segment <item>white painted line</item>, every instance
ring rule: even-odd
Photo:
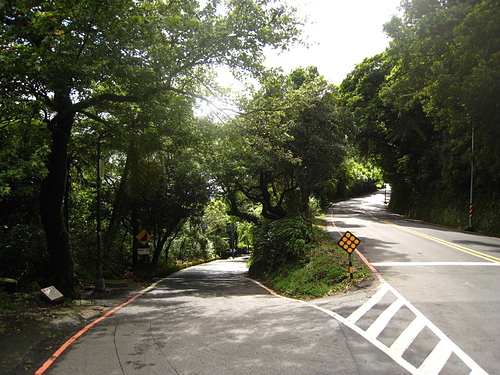
[[[412,266],[495,266],[500,266],[500,263],[482,262],[381,262],[379,263],[370,263],[375,267],[391,267]]]
[[[381,342],[377,340],[372,339],[366,336],[366,332],[362,329],[353,323],[348,322],[347,319],[332,311],[324,308],[317,305],[311,304],[305,301],[297,301],[311,307],[315,308],[329,315],[344,324],[358,334],[366,339],[373,345],[383,352],[390,356],[395,362],[403,368],[407,370],[411,374],[416,374],[417,368],[415,367],[400,356],[393,356],[386,345]]]
[[[450,357],[453,351],[451,347],[447,341],[441,340],[429,355],[418,369],[416,375],[438,375]]]
[[[441,340],[448,342],[454,353],[472,370],[476,372],[473,374],[488,375],[478,364],[453,342],[433,323],[414,306],[410,302],[406,300],[405,306],[410,309],[416,316],[424,320],[427,327]],[[405,298],[390,285],[390,289],[393,294],[399,298]]]
[[[472,371],[469,375],[488,375],[483,369],[452,341],[424,315],[389,284],[385,281],[379,290],[368,301],[355,311],[346,319],[331,311],[304,301],[300,302],[315,308],[328,314],[344,324],[365,338],[371,343],[388,355],[397,363],[413,375],[420,375],[437,374],[447,361],[453,351]],[[417,317],[410,325],[409,331],[402,334],[403,338],[399,338],[392,344],[390,348],[375,338],[368,335],[366,331],[357,326],[355,322],[365,314],[369,309],[377,304],[387,292],[390,292],[410,310]],[[405,360],[402,356],[404,352],[421,330],[425,326],[433,332],[442,343],[438,345],[430,355],[430,359],[426,359],[421,366],[421,371]],[[444,358],[442,363],[435,357],[442,357],[443,353],[445,357],[448,350],[451,354]],[[436,373],[434,369],[441,367]],[[409,338],[414,335],[415,337]]]
[[[389,284],[382,284],[382,286],[367,302],[362,305],[356,310],[348,317],[347,317],[346,321],[354,325],[359,319],[382,299],[389,289]]]
[[[423,328],[425,327],[425,321],[419,317],[416,317],[394,342],[390,347],[390,351],[396,356],[402,356],[403,354],[415,339]]]
[[[440,370],[435,373],[435,368],[443,367],[453,351],[471,370],[470,375],[488,375],[486,372],[455,344],[426,317],[388,283],[384,281],[378,291],[366,302],[359,308],[346,318],[332,311],[317,305],[301,300],[296,300],[278,295],[274,292],[257,281],[249,279],[267,290],[274,296],[303,304],[316,309],[330,316],[351,329],[367,340],[373,345],[389,356],[399,365],[408,371],[411,375],[421,375],[438,374]],[[416,318],[390,348],[377,339],[367,335],[367,331],[363,330],[355,324],[363,315],[379,302],[384,296],[389,291],[400,301],[415,314]],[[402,355],[423,327],[418,330],[418,325],[427,326],[440,340],[440,342],[430,355],[418,369],[403,358]],[[442,365],[439,359],[444,353],[445,357],[448,351],[451,351]],[[407,337],[414,335],[412,339]],[[430,372],[421,372],[425,370]]]
[[[366,331],[367,336],[371,337],[375,340],[378,336],[384,329],[392,318],[399,310],[405,303],[405,301],[401,299],[397,299],[386,309],[379,316]]]
[[[477,370],[479,369],[474,369],[468,374],[471,375],[489,375],[487,374],[481,369]]]

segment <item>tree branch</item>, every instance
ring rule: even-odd
[[[80,110],[82,111],[77,111],[77,112],[82,114],[93,120],[101,123],[107,125],[114,125],[108,121],[107,121],[96,115],[86,111]]]

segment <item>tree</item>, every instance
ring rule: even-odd
[[[151,265],[155,267],[168,239],[173,239],[186,220],[195,216],[201,216],[210,194],[208,187],[208,179],[203,170],[202,164],[196,163],[187,152],[177,154],[163,155],[165,159],[172,158],[163,164],[158,162],[157,167],[162,168],[156,174],[153,167],[149,169],[151,175],[146,181],[153,186],[148,188],[150,194],[142,194],[141,199],[140,220],[143,226],[151,229],[154,240],[154,248]],[[168,259],[168,247],[166,257]]]
[[[224,187],[231,207],[230,213],[257,223],[258,219],[243,210],[244,198],[261,205],[263,218],[274,220],[290,215],[301,214],[308,215],[309,198],[318,184],[329,179],[340,164],[345,152],[345,136],[350,126],[349,117],[344,110],[336,106],[337,96],[336,90],[320,76],[315,68],[297,70],[289,76],[271,72],[266,76],[262,87],[243,108],[245,114],[235,119],[225,139],[220,141],[218,156],[220,160],[212,165],[219,166],[219,170],[215,172],[219,177],[220,185]]]
[[[289,132],[292,137],[286,144],[294,156],[301,160],[296,172],[300,194],[300,203],[301,211],[308,217],[310,216],[309,209],[309,199],[320,185],[334,176],[346,155],[347,146],[346,139],[354,134],[351,115],[345,109],[338,105],[338,90],[330,86],[320,76],[315,68],[308,69],[297,69],[291,75],[291,79],[295,87],[300,90],[316,92],[316,97],[311,99],[303,108],[299,108],[298,116]]]
[[[205,209],[204,215],[202,219],[202,224],[204,227],[204,232],[207,237],[212,242],[215,253],[222,255],[223,251],[229,249],[229,243],[226,229],[232,218],[227,213],[227,207],[223,200],[220,197],[210,200]]]
[[[415,102],[408,103],[404,108],[398,108],[393,101],[387,100],[387,92],[388,78],[393,67],[387,56],[387,52],[366,59],[355,68],[341,84],[342,102],[345,107],[352,111],[358,130],[353,143],[362,156],[370,159],[383,168],[386,179],[393,185],[394,198],[391,204],[397,206],[397,196],[410,196],[412,190],[418,191],[422,188],[422,184],[417,182],[418,176],[414,173],[418,168],[418,164],[427,149],[431,148],[432,140],[436,135],[433,129],[432,121],[424,115],[421,103]]]
[[[499,3],[487,0],[459,1],[415,0],[403,2],[402,8],[404,12],[401,17],[394,17],[384,28],[393,40],[384,54],[366,60],[355,69],[341,85],[346,105],[352,109],[361,130],[363,149],[371,154],[382,167],[393,187],[391,206],[400,212],[416,217],[449,225],[467,226],[467,211],[470,192],[470,168],[472,156],[475,164],[474,187],[477,203],[482,205],[482,220],[478,225],[489,232],[495,227],[498,198],[498,190],[500,167],[498,163],[499,147],[490,141],[499,136],[498,115],[500,43],[498,21]],[[475,154],[471,152],[471,133],[475,129]]]
[[[39,218],[38,199],[40,188],[40,182],[46,174],[45,161],[49,150],[43,133],[36,130],[44,127],[39,121],[32,121],[29,128],[21,122],[11,122],[8,127],[0,128],[0,260],[0,274],[17,279],[21,287],[37,279],[40,281],[47,266],[48,261],[44,244],[44,237]]]
[[[268,1],[237,0],[231,1],[209,1],[202,9],[197,1],[167,2],[148,0],[138,2],[130,0],[104,3],[96,0],[63,0],[55,2],[41,1],[14,0],[2,4],[0,11],[2,22],[0,34],[2,69],[0,74],[2,106],[2,123],[7,123],[27,112],[32,118],[41,116],[51,135],[51,151],[47,165],[48,173],[41,186],[40,209],[57,288],[69,296],[76,296],[76,291],[67,225],[64,214],[68,184],[68,148],[76,121],[82,116],[105,119],[113,108],[112,103],[136,103],[148,100],[164,90],[198,96],[196,90],[209,67],[219,64],[226,64],[235,69],[258,69],[264,46],[284,47],[298,35],[297,24],[291,13],[282,6],[270,6]],[[227,10],[223,16],[222,7]]]

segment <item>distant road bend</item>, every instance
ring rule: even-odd
[[[376,270],[382,279],[382,287],[351,320],[366,328],[365,335],[382,344],[382,349],[410,364],[407,371],[417,374],[425,373],[458,374],[500,373],[500,327],[498,323],[500,315],[500,239],[431,225],[389,213],[385,208],[383,191],[369,196],[338,203],[332,207],[329,218],[332,235],[349,230],[362,239],[360,255],[366,258]],[[423,362],[412,358],[416,352],[429,353]],[[368,318],[372,309],[378,310],[375,320]]]

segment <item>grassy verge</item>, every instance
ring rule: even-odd
[[[302,260],[296,264],[290,264],[271,274],[264,281],[280,294],[294,298],[315,298],[346,291],[355,284],[373,277],[369,269],[356,255],[352,256],[354,272],[352,280],[348,271],[348,254],[336,244],[332,238],[322,228],[316,227],[314,231],[315,239],[314,244],[310,247]]]

